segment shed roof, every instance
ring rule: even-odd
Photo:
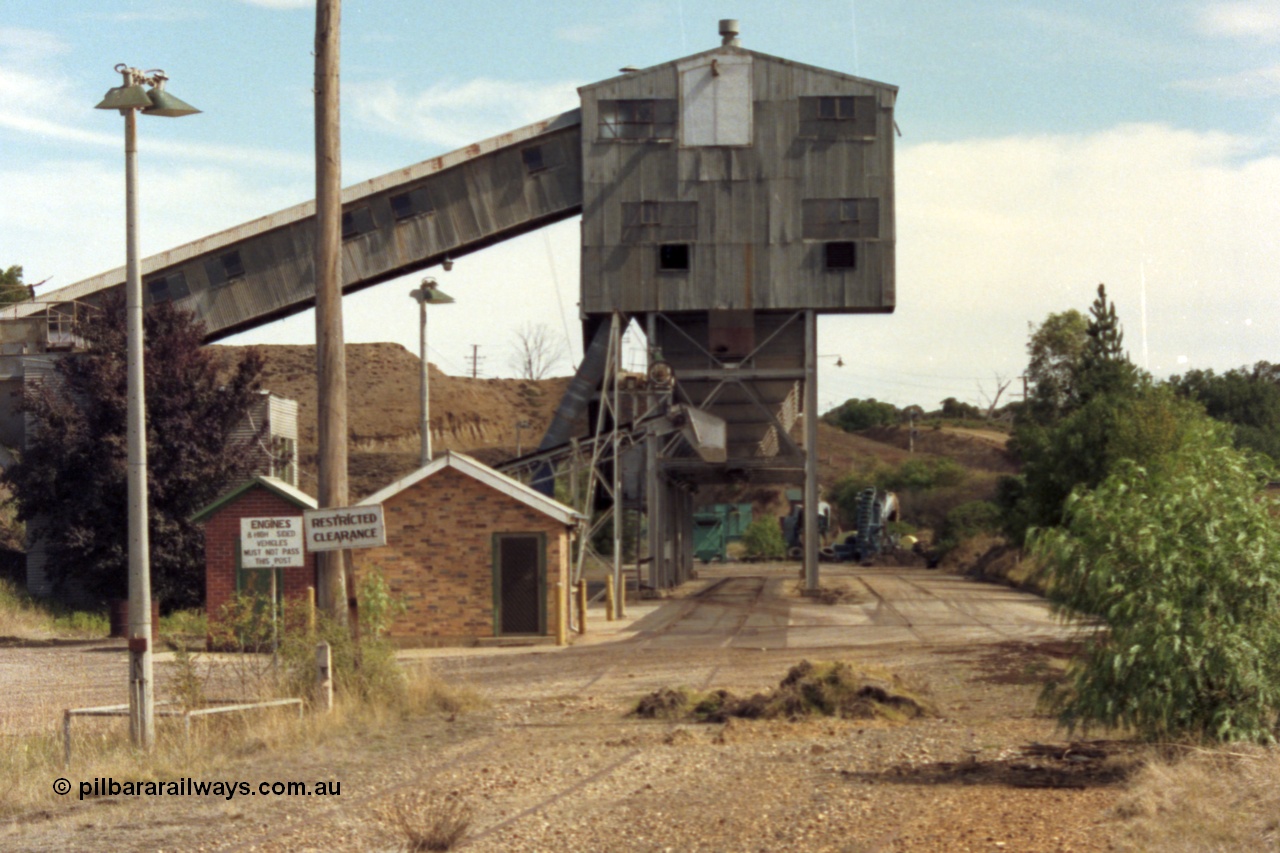
[[[595,89],[608,86],[620,80],[649,74],[665,68],[679,66],[709,56],[731,54],[751,57],[765,61],[786,65],[863,84],[895,94],[900,90],[898,86],[783,58],[733,45],[721,45],[710,49],[684,57],[639,69],[579,87],[577,92],[584,97]]]
[[[405,490],[447,468],[455,470],[534,509],[543,513],[568,526],[574,526],[586,519],[583,515],[563,504],[550,498],[522,483],[485,465],[466,455],[449,450],[426,465],[360,501],[358,505],[370,505],[379,504]]]
[[[258,475],[234,488],[200,510],[191,517],[194,522],[205,522],[218,511],[234,501],[255,486],[260,486],[276,494],[285,500],[303,509],[317,509],[317,500],[288,483],[277,478],[264,475]]]

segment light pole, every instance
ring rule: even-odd
[[[432,454],[429,417],[429,379],[427,333],[427,304],[451,304],[454,299],[438,289],[435,278],[428,277],[423,279],[420,287],[413,290],[409,294],[419,303],[420,329],[420,351],[421,371],[420,382],[421,420],[420,465],[424,466],[432,460]]]
[[[128,544],[129,595],[128,614],[130,735],[134,745],[150,750],[154,743],[154,700],[151,646],[151,601],[149,554],[144,374],[143,304],[139,262],[139,243],[137,223],[136,118],[138,112],[176,118],[200,111],[163,90],[167,78],[162,70],[144,72],[119,63],[114,69],[123,75],[123,85],[110,89],[96,109],[117,109],[125,118],[126,216],[127,417]]]

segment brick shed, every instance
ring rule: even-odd
[[[404,601],[407,609],[390,628],[391,640],[400,645],[437,645],[471,643],[502,637],[557,636],[562,602],[567,608],[570,542],[582,519],[574,510],[466,456],[449,451],[422,468],[365,499],[361,504],[383,504],[386,529],[386,546],[352,551],[358,578],[375,566],[383,573],[392,595]]]
[[[260,475],[233,489],[197,513],[193,520],[204,523],[206,564],[206,612],[215,619],[222,606],[231,600],[238,591],[256,591],[267,593],[270,588],[270,569],[242,569],[240,565],[241,518],[266,518],[301,517],[304,511],[317,508],[315,500],[283,480]],[[306,552],[303,567],[275,569],[278,595],[282,598],[304,597],[307,587],[316,586],[315,556]]]

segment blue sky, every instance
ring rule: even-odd
[[[622,65],[652,65],[715,46],[719,18],[738,17],[747,48],[898,85],[898,311],[889,317],[826,317],[820,327],[821,352],[844,357],[822,360],[819,397],[824,407],[854,396],[933,406],[947,396],[980,404],[1024,368],[1027,325],[1066,308],[1086,309],[1099,281],[1115,296],[1132,358],[1160,377],[1194,367],[1226,368],[1280,358],[1280,303],[1274,296],[1280,230],[1280,2],[872,2],[571,2],[532,4],[479,0],[457,8],[404,0],[346,1],[342,20],[344,183],[355,183],[572,108],[578,86],[613,76]],[[120,265],[123,259],[122,127],[118,114],[92,109],[117,78],[115,63],[167,70],[171,91],[205,111],[195,118],[141,121],[142,249],[147,255],[311,198],[313,5],[305,0],[170,0],[163,4],[48,0],[0,6],[0,265],[22,264],[28,281],[53,289]],[[462,259],[440,282],[459,302],[433,314],[431,359],[447,372],[462,374],[477,343],[486,375],[506,375],[515,331],[523,323],[544,323],[566,341],[565,373],[577,353],[577,223],[567,222]],[[417,352],[416,312],[407,294],[417,277],[367,290],[345,301],[347,341],[395,340]],[[314,321],[310,313],[239,336],[231,342],[310,343]]]

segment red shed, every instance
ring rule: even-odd
[[[584,518],[574,510],[462,454],[449,452],[359,503],[384,506],[386,546],[352,551],[357,577],[376,567],[387,581],[391,594],[403,601],[407,609],[390,627],[390,638],[399,645],[438,645],[480,642],[492,638],[560,637],[568,595],[570,544]]]
[[[259,475],[230,491],[197,513],[193,520],[204,523],[206,564],[206,613],[215,618],[224,604],[232,600],[238,591],[269,593],[271,569],[241,567],[241,518],[298,518],[300,527],[303,512],[317,507],[316,500],[283,480]],[[316,586],[315,554],[307,552],[302,567],[275,568],[277,593],[281,599],[305,596],[308,587]]]

